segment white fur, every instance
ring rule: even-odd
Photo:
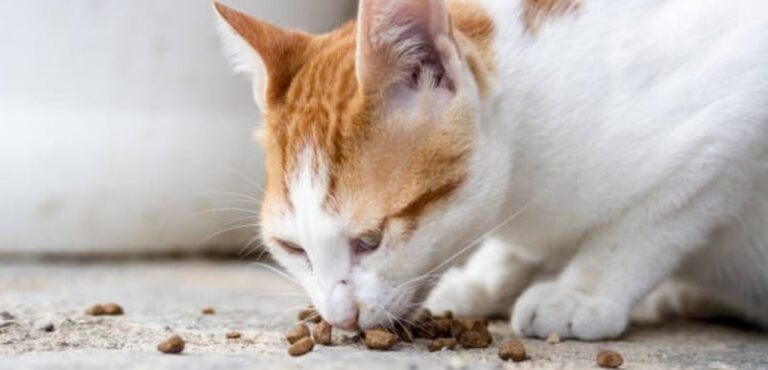
[[[505,149],[512,145],[514,166],[502,201],[510,213],[532,196],[537,202],[488,242],[494,258],[475,257],[464,269],[452,272],[432,300],[433,308],[459,308],[463,314],[485,313],[494,304],[486,299],[518,294],[520,281],[539,280],[522,293],[512,311],[512,327],[521,335],[544,337],[552,330],[564,337],[599,339],[622,334],[633,306],[661,282],[673,278],[689,281],[745,318],[768,326],[768,178],[768,3],[751,1],[681,0],[664,1],[646,0],[629,1],[585,0],[581,14],[551,20],[534,35],[524,33],[518,20],[520,12],[517,1],[483,0],[497,21],[496,51],[501,73],[495,96],[488,104],[495,107],[485,125],[505,127],[505,133],[479,145]],[[508,276],[516,279],[502,283],[497,279]],[[516,262],[499,264],[505,258]]]
[[[247,75],[252,84],[252,91],[254,100],[262,111],[266,108],[266,95],[267,72],[262,58],[232,27],[219,13],[214,6],[214,12],[216,16],[218,29],[224,53],[232,65],[235,72]]]
[[[308,148],[296,174],[287,174],[293,207],[265,210],[264,238],[281,237],[305,248],[308,258],[290,255],[273,246],[277,259],[305,286],[323,316],[334,324],[367,328],[410,313],[440,274],[481,240],[488,240],[463,268],[450,271],[428,305],[435,309],[451,309],[466,315],[512,312],[512,326],[519,334],[542,337],[555,330],[562,337],[598,339],[621,335],[634,305],[662,282],[674,278],[688,281],[748,319],[768,327],[768,169],[768,3],[748,0],[585,0],[578,15],[564,15],[543,24],[534,35],[523,30],[519,0],[478,0],[496,20],[496,71],[490,95],[481,100],[466,63],[461,64],[454,97],[471,109],[476,121],[469,177],[456,195],[421,218],[417,230],[406,240],[397,239],[397,221],[384,231],[384,244],[374,253],[356,261],[349,248],[353,222],[342,206],[341,215],[332,216],[322,207],[328,173]]]

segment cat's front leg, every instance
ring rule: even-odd
[[[514,301],[530,282],[534,269],[534,265],[520,258],[515,252],[515,248],[498,238],[492,236],[480,248],[476,253],[471,256],[465,266],[449,270],[443,277],[425,306],[437,314],[449,309],[459,316],[469,317],[474,316],[488,316],[507,315],[509,308]]]
[[[648,207],[639,207],[622,218],[594,233],[579,248],[573,259],[555,280],[536,284],[523,293],[514,306],[512,317],[513,330],[520,335],[544,338],[551,332],[557,332],[561,337],[594,340],[616,337],[626,328],[631,310],[638,301],[663,280],[671,275],[682,259],[699,246],[716,223],[714,213],[706,211],[717,205],[718,201],[703,200],[693,202],[684,209],[672,209],[663,213],[650,213]]]

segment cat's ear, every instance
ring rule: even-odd
[[[312,36],[299,32],[286,30],[256,19],[214,1],[214,8],[217,15],[220,32],[225,52],[233,63],[236,71],[246,73],[252,80],[254,99],[262,110],[279,103],[282,99],[295,75],[307,59],[307,52]]]
[[[461,60],[457,44],[454,38],[450,18],[443,0],[362,0],[359,7],[357,40],[356,71],[358,80],[363,89],[368,91],[391,92],[401,95],[427,89],[434,89],[454,92],[460,71]]]

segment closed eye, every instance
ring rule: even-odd
[[[296,255],[303,256],[306,254],[303,248],[301,248],[298,244],[288,241],[280,239],[274,239],[275,243],[288,253]]]

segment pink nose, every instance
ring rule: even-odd
[[[345,330],[353,331],[358,329],[358,322],[359,312],[355,307],[355,310],[349,315],[340,321],[328,321],[333,326]]]

